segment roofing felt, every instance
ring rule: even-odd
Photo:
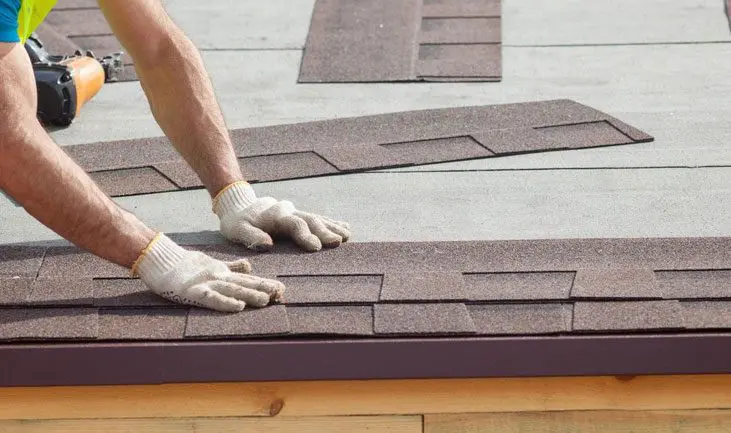
[[[387,82],[410,81],[500,81],[502,75],[501,60],[501,33],[500,0],[375,0],[364,2],[357,0],[316,0],[300,71],[299,82]]]
[[[246,177],[252,183],[347,173],[375,169],[500,156],[521,153],[629,144],[652,141],[651,136],[603,112],[570,100],[549,100],[534,102],[412,111],[253,128],[235,129],[230,132],[235,150]],[[75,160],[112,196],[119,196],[197,188],[203,188],[199,178],[164,137],[157,137],[67,146],[62,148]]]
[[[692,372],[731,372],[731,238],[676,238],[668,239],[597,239],[396,243],[351,243],[310,255],[288,245],[278,246],[272,254],[256,254],[231,245],[190,246],[220,256],[247,256],[258,274],[278,278],[288,286],[283,303],[230,315],[174,304],[150,294],[139,280],[127,278],[127,270],[70,247],[0,247],[0,354],[28,367],[0,375],[0,384],[146,383],[153,379],[125,363],[147,359],[183,365],[157,373],[156,381],[253,380],[400,377],[451,377],[503,375],[601,374]],[[242,371],[192,368],[206,357],[220,358],[226,354],[248,356],[289,368]],[[56,378],[35,363],[40,349],[48,356],[43,368],[66,370]],[[90,375],[80,371],[86,363],[105,358],[107,363]],[[581,354],[581,362],[557,355],[561,352]],[[379,369],[367,365],[377,358],[384,360]],[[411,371],[402,367],[408,361],[417,364]],[[402,360],[392,365],[384,361],[397,357]],[[171,362],[182,356],[190,363]]]

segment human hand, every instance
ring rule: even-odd
[[[213,210],[220,219],[221,233],[232,242],[243,244],[248,248],[257,251],[267,251],[273,247],[272,236],[290,238],[303,249],[310,252],[319,251],[323,246],[329,248],[336,247],[350,238],[350,232],[348,223],[333,220],[327,217],[297,210],[291,202],[278,200],[271,197],[257,198],[252,188],[245,182],[241,181],[227,186],[213,199]]]
[[[148,246],[132,268],[133,274],[137,274],[150,290],[166,299],[177,303],[202,307],[225,312],[240,312],[248,305],[254,307],[264,307],[271,301],[280,301],[285,288],[282,283],[248,274],[252,267],[246,259],[229,262],[220,261],[200,252],[185,250],[161,233]]]

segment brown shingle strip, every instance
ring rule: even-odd
[[[689,329],[727,329],[731,328],[731,301],[685,301],[680,303],[685,325]]]
[[[46,249],[37,247],[9,246],[0,246],[0,277],[5,276],[11,277],[16,276],[35,277],[41,267]]]
[[[78,9],[81,8],[98,8],[98,4],[97,0],[58,0],[56,6],[54,6],[54,10]]]
[[[463,44],[472,43],[499,43],[501,40],[501,22],[500,18],[426,18],[422,20],[420,39],[421,44],[440,44],[459,43]]]
[[[524,300],[559,300],[568,299],[574,277],[574,272],[519,272],[509,273],[492,273],[470,274],[465,275],[467,296],[470,301]]]
[[[607,299],[616,298],[652,298],[659,299],[663,297],[659,289],[654,273],[651,269],[625,269],[582,269],[577,272],[571,292],[571,298],[603,298]]]
[[[177,306],[177,305],[149,291],[142,281],[138,279],[97,279],[93,281],[93,301],[95,306],[104,307],[130,307],[153,306]]]
[[[425,17],[496,17],[501,15],[501,0],[423,0],[423,10],[422,15]]]
[[[111,35],[112,31],[105,19],[100,9],[97,8],[93,9],[57,10],[52,10],[45,19],[51,25],[59,32],[69,37],[91,35]]]
[[[300,72],[299,82],[308,82],[397,81],[414,80],[413,67],[420,18],[419,13],[420,0],[373,0],[366,2],[358,0],[318,0],[315,5]]]
[[[491,151],[487,149],[471,137],[466,136],[437,139],[423,140],[394,143],[386,143],[379,145],[386,150],[383,157],[391,161],[390,165],[411,164],[424,164],[443,161],[447,159],[468,159],[488,157],[494,155]],[[387,163],[383,160],[380,164]]]
[[[98,338],[108,340],[174,340],[183,338],[185,329],[188,311],[184,309],[155,309],[145,308],[143,309],[124,309],[100,310],[99,315],[99,329]]]
[[[125,52],[120,43],[114,35],[101,11],[97,6],[95,1],[88,1],[79,0],[67,2],[67,6],[57,5],[49,14],[45,23],[41,25],[37,31],[39,37],[50,54],[57,55],[72,55],[77,49],[83,52],[91,50],[96,57],[103,57],[112,53]],[[125,53],[121,56],[125,67],[117,76],[117,81],[134,81],[138,79],[134,67],[132,58]]]
[[[129,276],[129,270],[105,260],[88,252],[82,251],[74,247],[55,247],[49,249],[46,255],[40,270],[38,276],[44,278],[67,278],[72,275],[75,278],[124,278]]]
[[[82,339],[87,340],[96,338],[98,329],[97,310],[92,308],[28,308],[24,309],[0,309],[0,340],[13,340],[17,339],[32,340]]]
[[[52,55],[72,55],[81,48],[70,39],[63,34],[59,32],[51,25],[44,22],[39,25],[35,32],[43,44],[47,52]]]
[[[239,163],[249,182],[263,182],[282,179],[299,178],[336,173],[339,172],[334,166],[314,152],[300,152],[239,158]],[[202,183],[196,173],[183,161],[162,163],[155,166],[158,170],[182,188],[201,187]]]
[[[342,173],[353,171],[490,157],[500,154],[612,145],[630,142],[630,137],[636,142],[652,140],[650,136],[604,113],[570,100],[554,100],[524,103],[425,110],[234,130],[230,132],[240,163],[249,180],[262,182]],[[128,185],[117,185],[109,178],[108,192],[129,193],[137,177],[149,179],[139,181],[145,188],[139,192],[155,189],[166,190],[169,186],[165,176],[180,188],[197,188],[202,186],[196,174],[185,163],[165,137],[66,146],[64,150],[88,172],[142,168],[136,177],[130,170],[122,178]],[[160,177],[150,166],[160,172]]]
[[[134,168],[96,172],[90,173],[90,177],[108,194],[112,196],[121,196],[150,193],[172,191],[177,190],[178,187],[152,167],[142,167],[140,168]]]
[[[215,338],[238,337],[269,336],[286,334],[290,333],[290,325],[285,307],[281,305],[276,305],[263,308],[247,308],[239,313],[222,313],[197,308],[193,308],[189,311],[185,333],[185,337],[198,338]]]
[[[434,78],[451,78],[458,82],[460,78],[482,78],[486,80],[499,80],[502,74],[501,61],[501,46],[497,44],[462,44],[432,45],[422,44],[419,49],[419,56],[416,70],[419,76],[425,79]]]
[[[537,129],[537,131],[563,147],[569,149],[576,148],[624,144],[632,143],[633,140],[614,127],[608,121],[592,122],[545,127]]]
[[[0,277],[0,305],[16,305],[25,303],[31,291],[32,278],[12,277]]]
[[[286,285],[285,300],[287,304],[348,303],[372,303],[377,301],[381,290],[382,275],[313,275],[311,276],[278,276],[277,280]]]
[[[692,298],[727,298],[731,299],[731,270],[690,270],[682,271],[659,271],[655,273],[657,279],[659,283],[660,290],[665,298],[677,299]]]
[[[373,334],[373,306],[287,306],[287,313],[293,333],[303,335],[357,335],[364,336]]]
[[[374,326],[376,334],[397,335],[451,335],[474,334],[476,329],[465,305],[461,303],[435,303],[433,304],[375,304],[374,309]]]
[[[252,255],[248,257],[256,271],[284,275],[321,275],[332,274],[334,269],[344,269],[353,274],[363,274],[425,270],[432,271],[458,271],[468,273],[553,272],[559,271],[570,272],[580,269],[605,268],[700,269],[725,269],[731,266],[731,258],[727,253],[731,247],[731,238],[639,238],[635,239],[588,239],[454,242],[414,242],[346,243],[336,249],[320,251],[316,254],[305,254],[293,247],[280,244],[277,249],[278,254]]]
[[[180,156],[166,137],[153,137],[130,140],[126,140],[92,143],[70,146],[64,146],[63,150],[88,172],[92,172],[122,168],[147,167],[158,163],[179,160]]]
[[[93,288],[91,279],[63,278],[40,278],[32,282],[31,291],[26,301],[27,304],[36,305],[60,305],[93,306]]]
[[[556,150],[618,145],[632,143],[632,139],[619,130],[611,119],[597,121],[548,127],[497,129],[471,134],[476,140],[497,154],[505,154],[533,152],[537,149],[546,150]]]
[[[304,52],[299,82],[380,82],[425,80],[472,81],[499,81],[501,74],[501,29],[499,0],[454,0],[424,3],[420,0],[374,0],[366,2],[355,0],[317,0]],[[438,45],[420,45],[425,43]]]
[[[571,331],[572,319],[572,304],[491,304],[489,305],[469,305],[468,309],[477,329],[477,333],[481,335],[529,335],[544,334],[567,333]]]
[[[578,331],[590,331],[594,332],[607,331],[647,331],[669,329],[681,329],[685,328],[682,310],[679,301],[627,301],[605,302],[577,302],[574,306],[573,330]]]
[[[380,301],[466,301],[465,284],[463,276],[457,272],[432,272],[428,271],[418,272],[390,272],[385,275],[380,296]]]

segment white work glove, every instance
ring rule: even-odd
[[[213,211],[219,217],[222,234],[232,242],[243,244],[248,248],[257,251],[266,251],[271,249],[273,245],[272,237],[288,237],[305,250],[311,252],[318,251],[323,247],[336,247],[350,238],[349,224],[322,216],[297,210],[291,202],[278,200],[270,197],[257,198],[254,191],[248,183],[241,181],[225,187],[213,200]]]
[[[151,291],[173,302],[207,308],[225,312],[240,312],[248,305],[255,307],[264,307],[272,300],[280,300],[285,288],[280,282],[245,274],[251,271],[251,266],[245,258],[232,262],[225,262],[217,260],[200,252],[185,250],[160,232],[142,253],[132,268],[132,275],[138,275]]]

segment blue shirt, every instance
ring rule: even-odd
[[[21,0],[0,0],[0,42],[6,42],[15,43],[20,42],[18,34],[18,20]]]

